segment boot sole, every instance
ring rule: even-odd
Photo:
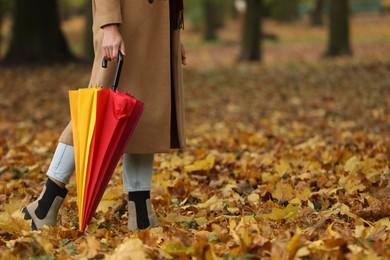
[[[24,207],[22,211],[25,214],[24,217],[25,220],[30,220],[31,218],[32,222],[32,227],[31,225],[32,230],[38,230],[34,222],[34,221],[31,216],[26,207]]]

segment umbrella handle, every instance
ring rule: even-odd
[[[114,92],[117,90],[120,77],[123,63],[123,55],[120,50],[118,53],[118,62],[116,71],[115,76],[112,87],[111,87]],[[104,57],[102,61],[102,66],[103,68],[107,68],[107,66],[108,60]]]

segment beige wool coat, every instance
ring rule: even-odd
[[[107,70],[101,67],[103,56],[102,40],[103,36],[103,26],[109,24],[118,24],[125,44],[126,54],[119,83],[118,90],[130,93],[145,104],[144,111],[137,127],[126,149],[126,153],[151,153],[166,152],[176,148],[184,148],[185,144],[184,120],[184,99],[182,79],[180,30],[171,31],[170,26],[169,0],[93,0],[93,29],[95,56],[89,86],[92,87],[96,86],[111,87],[113,80],[116,66],[116,62],[110,62]],[[73,144],[71,124],[69,123],[58,141],[68,144]]]

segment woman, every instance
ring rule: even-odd
[[[167,152],[171,149],[181,149],[185,146],[184,123],[184,99],[182,85],[181,64],[186,65],[185,51],[180,42],[180,30],[183,26],[183,0],[92,0],[94,22],[93,27],[95,58],[89,86],[110,86],[114,76],[116,66],[115,62],[110,62],[108,69],[101,69],[101,62],[103,58],[113,61],[117,60],[119,50],[125,55],[125,59],[119,84],[119,90],[131,93],[146,105],[140,121],[126,149],[123,159],[123,175],[124,191],[128,192],[129,230],[135,230],[158,226],[158,222],[151,205],[150,198],[151,179],[153,170],[154,153]],[[45,225],[50,226],[56,225],[58,212],[67,193],[66,185],[74,171],[74,155],[71,124],[69,123],[61,135],[58,145],[47,173],[48,179],[39,198],[24,209],[25,219],[32,219],[32,229],[39,229]]]

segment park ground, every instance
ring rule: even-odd
[[[76,186],[74,177],[68,187],[69,193],[61,211],[60,226],[32,232],[28,221],[24,221],[20,209],[39,195],[59,135],[69,119],[67,91],[87,86],[90,69],[87,65],[73,64],[44,67],[0,68],[0,257],[6,259],[35,257],[33,259],[102,258],[123,259],[127,257],[161,259],[257,259],[385,259],[390,253],[390,157],[390,43],[390,15],[366,15],[352,18],[353,57],[325,59],[321,55],[326,49],[326,28],[309,28],[306,21],[289,24],[282,24],[266,21],[265,32],[277,35],[278,41],[267,40],[264,45],[264,59],[263,63],[235,64],[239,51],[239,26],[234,21],[221,30],[219,42],[202,43],[200,34],[187,29],[183,36],[189,64],[184,68],[188,149],[156,156],[152,203],[163,227],[132,233],[127,231],[126,205],[118,166],[95,217],[85,233],[78,232]],[[79,50],[81,19],[73,19],[63,25],[75,52]]]

